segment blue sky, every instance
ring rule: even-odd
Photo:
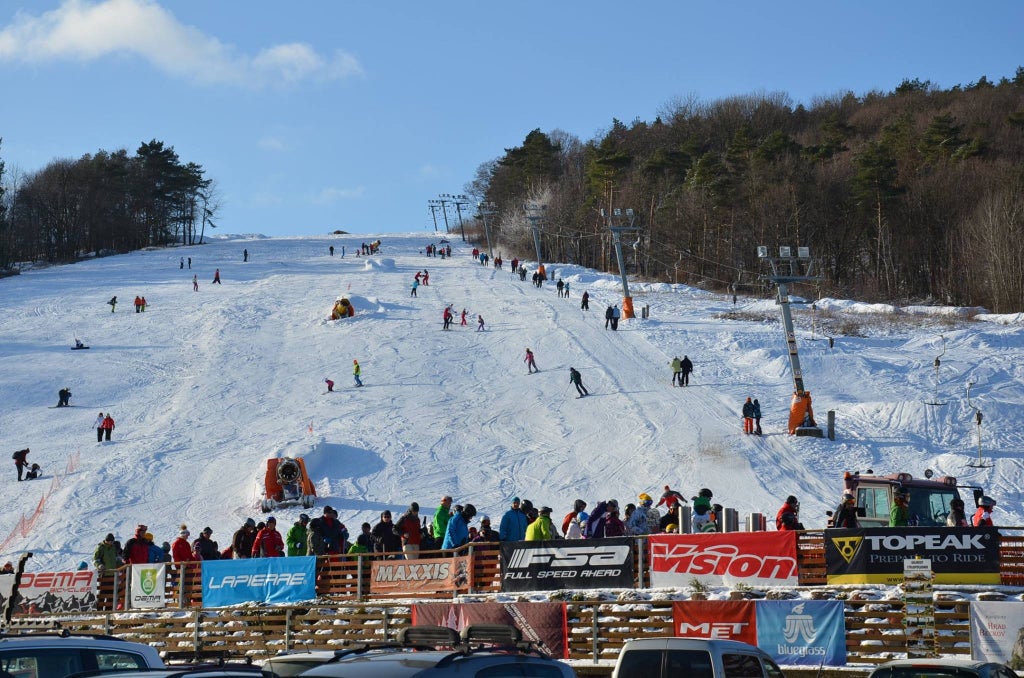
[[[0,5],[0,155],[11,172],[33,173],[55,158],[137,146],[153,137],[174,146],[183,160],[198,162],[217,181],[223,202],[218,229],[226,233],[317,234],[340,228],[355,233],[434,231],[427,202],[441,193],[461,193],[479,164],[522,142],[528,131],[561,129],[588,140],[609,126],[612,118],[652,120],[672,98],[694,96],[705,101],[762,91],[788,93],[796,103],[843,91],[891,90],[907,76],[930,80],[944,87],[1012,75],[1024,61],[1024,3],[1014,0],[971,3],[946,1],[782,2],[536,2],[387,2],[212,0],[4,0]]]

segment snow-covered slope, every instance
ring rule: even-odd
[[[1018,419],[1024,398],[1024,335],[1019,322],[892,321],[862,338],[840,336],[830,350],[811,311],[797,314],[802,363],[818,416],[837,410],[837,441],[791,438],[784,430],[792,384],[777,308],[771,301],[732,299],[682,286],[631,285],[637,307],[650,304],[651,318],[623,321],[617,333],[604,329],[604,307],[620,301],[617,278],[564,264],[547,268],[571,283],[570,299],[559,298],[552,283],[539,290],[504,270],[482,267],[457,240],[451,260],[421,255],[427,235],[384,235],[380,254],[356,258],[357,237],[224,239],[197,247],[154,250],[32,271],[0,281],[0,397],[5,406],[1,431],[9,452],[28,446],[48,476],[42,481],[16,483],[13,462],[2,481],[0,539],[7,557],[33,550],[32,569],[74,567],[108,531],[126,540],[136,523],[147,523],[158,541],[172,540],[183,521],[194,534],[208,524],[223,546],[247,516],[259,517],[257,485],[268,457],[303,455],[321,496],[314,514],[330,503],[354,533],[362,521],[375,523],[382,508],[401,511],[414,499],[428,515],[444,493],[498,519],[514,494],[564,514],[576,498],[633,501],[641,491],[657,495],[667,483],[689,495],[710,486],[718,501],[741,511],[774,513],[786,494],[800,496],[805,525],[820,525],[839,497],[843,469],[922,472],[926,467],[985,486],[998,500],[1003,524],[1021,524],[1022,434]],[[764,411],[764,437],[742,435],[739,410],[746,396],[759,397]],[[977,457],[976,427],[964,390],[970,380],[972,401],[984,411],[983,454],[995,467],[978,469],[965,466]],[[687,353],[696,365],[690,388],[671,388],[670,359]],[[93,423],[99,411],[110,413],[118,424],[111,443],[96,444]],[[448,303],[469,313],[469,325],[442,332],[441,312]],[[326,321],[333,301],[343,295],[354,301],[356,318]],[[577,399],[569,382],[568,367],[578,368],[592,397]],[[945,339],[938,393],[945,407],[925,405],[937,394],[932,361],[941,350]],[[72,409],[50,409],[62,385],[73,390]],[[431,283],[409,296],[413,274],[426,267]],[[533,348],[541,373],[526,375],[525,348]],[[352,388],[352,359],[360,360],[365,389]],[[46,497],[27,534],[14,534],[21,519],[32,516]],[[139,293],[150,303],[145,313],[135,314],[131,301]],[[279,510],[278,521],[288,526],[302,509]],[[88,351],[69,351],[76,335],[92,346]],[[853,305],[831,301],[831,313],[848,313]],[[580,311],[580,294],[591,292],[591,311]],[[475,315],[483,314],[487,331],[475,332]],[[324,377],[336,380],[335,393],[325,394]],[[192,257],[192,270],[178,268],[181,256]],[[106,303],[115,294],[120,302],[114,314]],[[60,477],[77,452],[77,468]],[[723,318],[738,309],[748,320]],[[224,284],[211,285],[215,267]]]

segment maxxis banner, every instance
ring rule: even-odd
[[[606,588],[634,588],[633,539],[625,537],[587,540],[531,541],[506,542],[501,544],[501,574],[503,591],[525,591]]]

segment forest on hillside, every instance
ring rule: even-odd
[[[742,291],[766,290],[756,246],[808,246],[820,281],[797,292],[874,300],[983,306],[998,313],[1024,311],[1024,101],[1024,66],[995,83],[983,76],[975,82],[943,89],[928,81],[907,79],[891,92],[843,93],[795,106],[785,93],[758,93],[705,103],[694,98],[670,101],[653,122],[616,120],[597,137],[585,142],[562,131],[530,131],[522,144],[481,165],[465,191],[484,206],[492,244],[522,253],[534,252],[533,225],[538,227],[543,258],[617,272],[610,226],[635,225],[638,230],[622,234],[627,273],[645,278]],[[485,241],[482,217],[477,216],[474,238]],[[631,210],[633,220],[613,215]]]
[[[89,254],[118,253],[177,242],[195,244],[201,241],[206,227],[214,227],[220,203],[214,181],[206,177],[203,167],[193,162],[183,163],[173,148],[155,139],[141,144],[133,156],[123,149],[111,152],[102,150],[75,160],[58,158],[36,172],[6,176],[4,162],[0,157],[0,271],[10,268],[15,262],[40,261],[51,263],[71,262]]]

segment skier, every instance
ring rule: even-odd
[[[453,314],[450,305],[445,307],[443,314],[443,330],[449,330],[453,319]]]
[[[477,331],[484,331],[485,327],[484,326],[484,320],[482,316],[478,314],[478,324]]]
[[[563,292],[565,284],[561,278],[559,278],[556,285],[557,290],[559,299],[563,297]]]
[[[569,297],[570,287],[570,283],[566,281],[564,288],[564,296],[567,300]]]
[[[199,287],[198,284],[197,274],[194,274],[193,281],[193,288],[195,292],[198,292]]]
[[[179,269],[182,270],[184,269],[184,258],[182,257],[179,262]]]
[[[75,340],[75,344],[74,349],[79,350],[87,348],[81,340],[76,337]]]
[[[670,363],[672,370],[672,383],[673,387],[681,384],[681,360],[677,355]]]
[[[988,496],[983,496],[978,503],[978,507],[973,517],[972,522],[974,527],[989,526],[993,526],[992,511],[996,505],[996,501]]]
[[[59,399],[57,407],[65,407],[69,406],[69,400],[72,395],[70,388],[66,386],[58,391]]]
[[[414,276],[414,280],[418,283],[420,283],[422,275],[421,271],[417,271]]]
[[[532,351],[528,348],[526,348],[526,356],[524,360],[528,365],[528,374],[529,374],[535,371],[540,372],[536,365],[534,355]]]
[[[680,386],[687,386],[689,382],[689,376],[693,371],[693,364],[688,357],[685,354],[680,364],[681,371],[680,382]]]
[[[103,438],[103,425],[105,418],[103,412],[100,412],[94,424],[97,432],[97,442],[102,442]]]
[[[752,434],[754,431],[754,407],[750,397],[748,397],[742,407],[743,427],[745,434]]]
[[[324,382],[325,382],[327,386],[328,392],[333,392],[334,383],[331,379],[327,378],[325,378]]]
[[[588,395],[588,390],[581,384],[581,374],[574,367],[570,367],[570,381],[576,388],[580,398]]]
[[[780,531],[788,531],[803,530],[804,526],[799,522],[799,500],[793,495],[789,495],[783,505],[777,513],[776,522],[776,528]]]
[[[754,433],[757,435],[762,435],[762,431],[760,423],[761,417],[761,410],[760,405],[758,399],[754,399],[752,403],[753,409],[753,416],[755,424],[755,429]]]
[[[219,272],[219,268],[218,267],[215,271],[215,275],[212,284],[221,284],[220,276]]]
[[[362,387],[363,384],[360,378],[361,370],[360,366],[357,360],[353,360],[353,374],[356,387]]]
[[[857,529],[859,526],[855,496],[848,491],[843,493],[841,501],[833,516],[833,527],[838,528]]]
[[[519,269],[519,276],[521,281],[525,281],[525,279],[527,271],[525,267],[521,265],[520,265],[518,271]]]
[[[305,556],[307,553],[307,526],[310,520],[309,516],[303,512],[289,530],[285,538],[286,547],[288,556]]]
[[[114,313],[116,308],[117,300],[116,294],[115,296],[113,296],[111,300],[107,302],[111,307],[111,312]]]
[[[145,312],[147,304],[146,300],[144,296],[140,296],[141,306],[141,312]]]
[[[24,448],[13,453],[12,457],[16,466],[18,478],[18,481],[22,481],[24,469],[28,465],[27,460],[27,456],[30,452],[30,448]]]
[[[428,286],[429,284],[429,274],[428,272],[425,268],[423,271],[423,285]]]
[[[613,307],[612,314],[611,328],[613,331],[617,330],[620,318],[621,318],[621,312],[616,303]]]
[[[949,527],[966,527],[970,526],[965,513],[965,505],[962,499],[955,498],[950,501],[950,509],[947,515],[946,524]]]
[[[191,270],[192,257],[188,257],[187,260],[188,269]]]
[[[413,282],[411,286],[411,291],[410,296],[417,297],[417,290],[420,284],[418,277]]]
[[[28,471],[25,476],[25,480],[31,480],[39,478],[41,475],[41,468],[39,464],[33,463]]]
[[[467,309],[464,308],[461,313],[461,326],[466,326],[467,324]]]
[[[102,423],[102,428],[106,442],[111,440],[111,434],[115,427],[115,424],[113,419],[108,412],[105,416]]]
[[[135,310],[136,313],[140,313],[142,304],[140,296],[136,296],[134,300],[134,304]]]
[[[334,257],[334,249],[335,249],[333,245],[332,244],[329,248],[330,256]]]
[[[613,311],[612,306],[608,306],[605,313],[605,319],[606,321],[605,325],[605,329],[609,329],[612,321],[613,315]]]
[[[589,310],[589,292],[585,290],[582,296],[581,306],[581,310]]]
[[[248,260],[248,253],[247,249],[244,249],[243,252],[243,262],[247,262]]]

